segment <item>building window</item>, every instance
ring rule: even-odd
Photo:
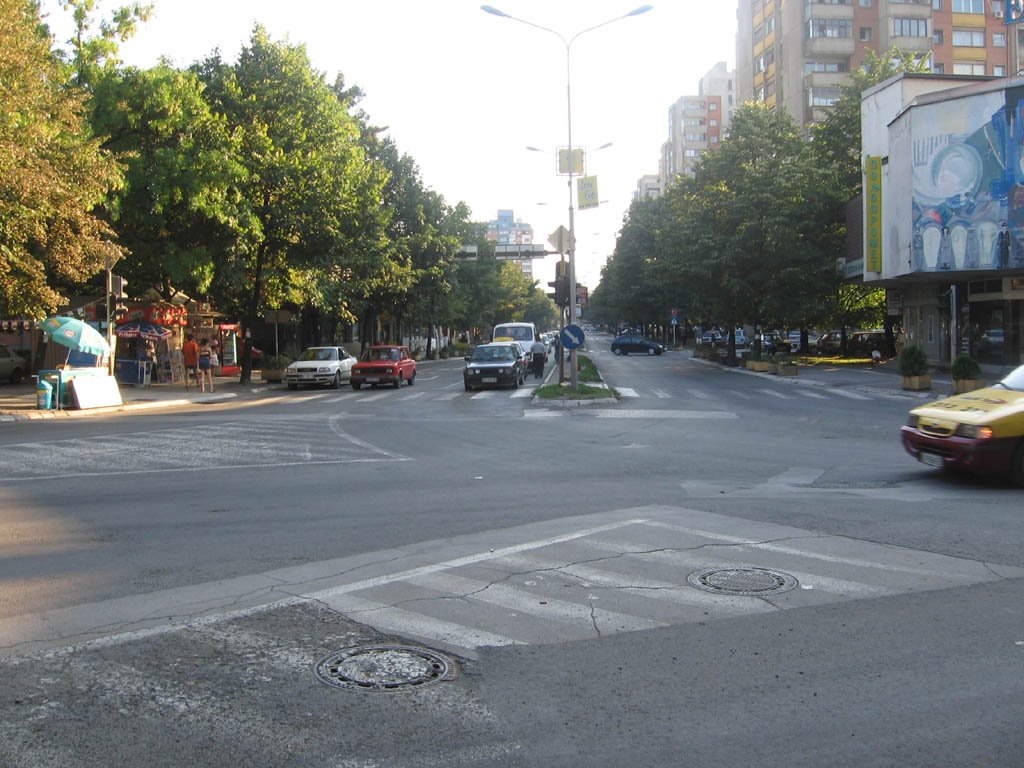
[[[1003,65],[993,65],[993,70],[992,74],[997,77],[1006,77],[1006,67]]]
[[[819,61],[806,61],[804,67],[805,74],[811,74],[816,72],[843,73],[848,71],[848,63],[844,61],[839,62]]]
[[[944,30],[939,29],[934,32],[933,37],[933,43],[937,45],[943,44],[944,40]]]
[[[968,47],[976,47],[985,48],[985,40],[984,31],[980,30],[953,30],[952,39],[953,46]]]
[[[951,0],[952,10],[955,13],[962,13],[983,14],[985,11],[985,0]]]
[[[862,7],[871,7],[872,5],[872,0],[859,0],[859,5]]]
[[[993,33],[992,39],[992,43],[993,47],[1006,47],[1006,33]]]
[[[982,63],[976,63],[962,62],[953,64],[953,75],[985,75],[985,65]]]
[[[859,40],[863,42],[871,42],[873,35],[873,29],[870,27],[861,27],[859,31]]]
[[[935,63],[932,68],[932,73],[941,75],[945,73],[944,65],[940,63]]]
[[[1002,18],[1004,11],[1004,5],[1003,0],[992,0],[990,6],[991,4],[991,9],[995,18]]]
[[[841,99],[842,93],[840,88],[836,87],[807,88],[807,102],[809,107],[829,107],[833,106]]]
[[[927,19],[897,18],[892,18],[892,32],[893,36],[902,37],[928,37]]]
[[[717,103],[713,102],[712,102],[708,104],[708,111],[717,111]]]
[[[810,19],[807,23],[806,35],[808,39],[817,38],[850,38],[852,35],[852,20],[848,19]]]
[[[943,10],[943,0],[932,0],[932,6],[933,10]]]

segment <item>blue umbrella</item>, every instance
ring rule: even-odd
[[[48,318],[41,323],[40,328],[48,334],[53,341],[72,350],[75,350],[105,358],[110,354],[110,348],[105,338],[94,328],[84,321],[72,317],[56,316]]]

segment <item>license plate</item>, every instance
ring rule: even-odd
[[[379,378],[377,377],[368,377],[364,380],[368,383],[379,383]]]
[[[314,374],[310,373],[303,373],[301,377],[304,380],[311,380],[314,378]]]
[[[481,379],[482,383],[497,383],[497,378],[495,377],[484,377]]]
[[[941,455],[922,451],[919,454],[919,461],[926,465],[939,468],[944,467],[944,459]]]

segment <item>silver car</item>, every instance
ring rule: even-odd
[[[336,346],[309,347],[285,370],[285,381],[290,389],[295,389],[301,385],[340,387],[351,379],[351,371],[356,361],[355,357],[347,352],[344,348]]]
[[[13,384],[18,384],[22,382],[26,374],[27,368],[27,362],[24,358],[17,354],[9,346],[0,344],[0,381],[8,381]]]

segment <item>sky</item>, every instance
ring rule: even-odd
[[[338,73],[365,93],[361,106],[374,126],[384,126],[399,150],[417,162],[422,181],[452,205],[465,201],[475,221],[492,221],[500,209],[513,209],[516,218],[534,227],[536,243],[569,222],[568,178],[556,175],[556,149],[568,145],[570,109],[573,146],[587,149],[587,174],[598,177],[599,208],[575,211],[577,281],[594,289],[642,175],[657,173],[661,146],[668,138],[668,109],[679,97],[697,93],[700,78],[721,61],[735,67],[736,3],[732,0],[651,0],[652,10],[637,16],[619,18],[645,3],[640,0],[491,0],[490,6],[550,31],[484,12],[475,0],[147,0],[156,6],[152,16],[120,50],[126,64],[146,67],[165,57],[182,68],[218,50],[226,61],[233,61],[258,22],[276,39],[305,45],[313,66],[332,82]],[[68,26],[57,0],[43,0],[42,7],[59,42],[67,38]],[[534,261],[534,277],[551,281],[557,255]],[[127,3],[98,0],[101,12]]]

